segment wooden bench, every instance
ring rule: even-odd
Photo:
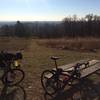
[[[100,69],[100,60],[82,60],[78,61],[74,63],[66,65],[60,66],[58,67],[61,68],[65,71],[72,70],[74,69],[73,65],[74,66],[78,63],[83,63],[89,61],[89,67],[85,68],[85,65],[83,65],[79,68],[81,68],[81,77],[80,78],[86,77],[87,76],[91,74]]]
[[[86,68],[81,71],[81,78],[88,76],[93,73],[100,69],[100,61],[96,60],[92,60],[90,63],[90,66]]]
[[[89,67],[87,67],[85,68],[85,65],[83,65],[80,67],[81,68],[81,77],[80,78],[82,78],[85,77],[93,73],[100,69],[100,60],[90,60],[90,59],[85,59],[85,60],[76,61],[77,62],[71,63],[71,64],[67,64],[68,65],[58,66],[58,68],[62,68],[65,71],[73,70],[74,68],[73,66],[75,66],[77,63],[85,63],[85,62],[89,62]],[[51,75],[47,75],[48,78],[51,77]],[[55,70],[55,68],[52,69]],[[66,72],[65,73],[66,73]]]

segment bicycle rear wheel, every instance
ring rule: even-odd
[[[24,79],[25,75],[24,71],[20,69],[13,69],[8,71],[3,75],[2,80],[3,84],[10,86],[18,85],[23,79]]]
[[[54,97],[53,96],[46,93],[44,95],[44,99],[47,100],[53,100]]]
[[[58,92],[58,88],[60,84],[59,84],[57,80],[54,76],[54,72],[49,70],[45,70],[41,75],[41,80],[42,86],[46,93],[50,95],[52,95]]]

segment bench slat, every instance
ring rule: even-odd
[[[73,70],[74,68],[73,66],[75,66],[77,63],[84,63],[84,62],[89,61],[89,67],[85,68],[85,65],[83,65],[81,66],[81,78],[85,77],[93,73],[96,71],[100,69],[100,60],[90,60],[88,59],[88,60],[81,60],[71,64],[68,64],[68,65],[58,66],[58,68],[62,68],[65,71]],[[46,75],[46,77],[50,78],[52,76],[50,74]],[[53,70],[55,70],[55,68]],[[66,72],[65,72],[66,73]]]

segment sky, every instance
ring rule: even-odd
[[[67,16],[71,16],[75,14],[79,16],[80,17],[85,16],[87,14],[91,14],[91,13],[95,14],[100,15],[100,0],[0,0],[0,21],[18,21],[16,20],[23,21],[60,21]]]

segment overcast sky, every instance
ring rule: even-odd
[[[0,21],[14,21],[18,20],[23,21],[57,21],[61,20],[66,16],[68,16],[76,14],[79,16],[83,16],[87,14],[91,13],[95,14],[100,15],[100,0],[0,0]]]

